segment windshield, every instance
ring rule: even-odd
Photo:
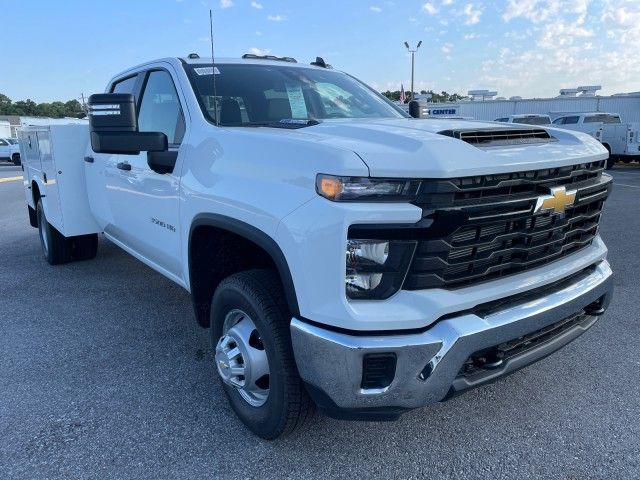
[[[513,119],[513,123],[525,124],[530,125],[547,125],[551,123],[550,117],[540,116],[542,117],[517,117]]]
[[[309,124],[318,120],[340,118],[402,118],[406,116],[381,95],[346,74],[332,70],[268,65],[216,64],[215,84],[217,100],[214,96],[213,69],[210,65],[184,65],[204,114],[212,121],[217,117],[220,125],[228,126],[283,125]]]

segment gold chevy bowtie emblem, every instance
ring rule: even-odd
[[[553,210],[557,214],[563,213],[567,207],[573,205],[576,198],[576,190],[567,192],[565,187],[550,188],[551,195],[540,196],[537,200],[534,213],[537,213],[543,211]]]

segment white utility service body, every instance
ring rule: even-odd
[[[583,113],[565,114],[553,120],[553,127],[583,132],[588,134],[600,141],[610,153],[611,159],[610,163],[618,159],[628,163],[634,160],[640,160],[640,140],[638,136],[640,129],[640,123],[623,123],[619,115],[615,114],[599,112]]]
[[[109,82],[106,94],[91,96],[91,125],[24,129],[20,137],[25,159],[25,186],[31,221],[43,229],[49,221],[62,236],[57,243],[99,232],[137,258],[191,292],[198,323],[211,329],[217,368],[236,414],[258,435],[271,439],[296,427],[309,397],[327,413],[363,418],[388,418],[487,382],[548,355],[585,331],[606,311],[612,287],[606,247],[597,232],[601,211],[611,186],[611,178],[603,173],[607,152],[598,141],[585,134],[552,128],[444,119],[413,120],[359,82],[326,66],[320,58],[310,67],[286,59],[250,58],[212,61],[195,57],[150,62],[120,73]],[[214,98],[212,79],[214,70],[218,87]],[[25,140],[39,152],[25,151]],[[260,306],[271,301],[278,303],[265,310]],[[35,211],[40,201],[45,215]]]
[[[24,174],[24,181],[27,204],[32,208],[36,209],[32,188],[38,187],[40,196],[46,198],[43,205],[47,221],[67,237],[97,233],[101,231],[94,219],[87,200],[87,191],[82,160],[88,147],[88,123],[83,125],[79,124],[22,127],[19,131],[19,135]]]

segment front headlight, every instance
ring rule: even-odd
[[[411,201],[416,197],[421,183],[419,180],[358,177],[347,177],[318,174],[316,180],[316,189],[318,194],[332,201],[377,201],[381,202],[398,201]]]
[[[388,298],[398,291],[401,287],[413,256],[416,245],[416,241],[393,240],[389,241],[368,239],[348,239],[346,247],[346,275],[345,280],[347,297],[351,299],[384,299]]]

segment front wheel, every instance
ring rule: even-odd
[[[267,270],[251,270],[232,275],[220,283],[213,296],[211,312],[211,337],[215,352],[215,364],[226,394],[233,409],[242,422],[255,434],[265,439],[273,439],[290,433],[302,426],[313,412],[314,407],[299,376],[294,359],[289,329],[290,319],[279,277],[274,272]]]

